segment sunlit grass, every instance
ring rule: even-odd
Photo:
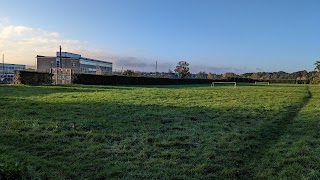
[[[295,118],[301,108],[315,122],[317,121],[310,110],[302,108],[309,100],[310,96],[307,86],[297,85],[283,85],[257,86],[245,85],[234,88],[229,86],[213,87],[202,85],[174,86],[89,86],[74,85],[70,86],[0,86],[0,112],[1,116],[0,127],[0,177],[47,178],[63,179],[68,178],[78,179],[85,178],[95,179],[100,178],[120,178],[133,179],[176,178],[180,179],[189,178],[243,178],[264,177],[275,175],[274,162],[271,155],[273,146],[279,149],[277,144],[290,133],[287,129],[297,123]],[[318,172],[312,168],[313,173],[316,178]],[[291,170],[299,167],[292,165]],[[312,86],[312,95],[316,92]],[[261,172],[266,168],[269,172]],[[318,97],[313,95],[312,99]]]

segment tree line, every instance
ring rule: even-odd
[[[316,61],[315,66],[316,66],[314,70],[309,72],[305,70],[291,73],[283,72],[285,71],[273,72],[260,72],[244,73],[239,75],[232,72],[227,72],[222,74],[206,73],[205,71],[201,71],[196,74],[196,78],[205,79],[212,79],[217,80],[237,78],[246,78],[253,79],[259,81],[266,81],[280,83],[294,83],[305,84],[309,83],[316,84],[320,84],[320,61]]]
[[[283,72],[285,71],[273,72],[262,72],[244,73],[239,75],[232,72],[228,72],[221,74],[215,74],[210,72],[208,73],[202,71],[197,73],[196,76],[197,78],[212,79],[217,80],[221,79],[240,78],[246,78],[253,79],[259,81],[268,81],[280,83],[282,82],[285,83],[300,83],[298,84],[305,83],[313,83],[315,84],[320,83],[320,75],[319,71],[311,71],[309,72],[305,70],[301,71],[299,71],[291,73]]]
[[[314,71],[306,71],[306,70],[289,73],[283,71],[273,72],[257,72],[238,74],[231,72],[227,72],[222,74],[218,74],[210,72],[201,71],[195,74],[190,74],[189,64],[185,61],[180,61],[172,72],[169,68],[169,72],[144,72],[129,70],[125,70],[121,72],[113,72],[118,75],[133,76],[138,76],[136,77],[143,76],[155,77],[172,78],[190,78],[207,79],[220,80],[236,78],[245,78],[252,79],[258,81],[266,81],[278,83],[295,83],[304,84],[309,83],[316,84],[320,84],[320,61],[316,61]]]

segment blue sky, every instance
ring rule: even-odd
[[[313,71],[313,63],[320,58],[320,10],[320,1],[314,0],[200,0],[111,0],[93,0],[89,1],[63,0],[50,1],[46,0],[3,0],[1,4],[0,19],[0,53],[5,53],[6,60],[12,62],[32,65],[37,54],[52,55],[58,50],[58,45],[62,44],[63,50],[79,53],[85,56],[102,59],[114,62],[114,69],[128,69],[153,71],[155,62],[158,61],[159,69],[163,71],[173,70],[178,61],[183,60],[189,62],[191,72],[203,71],[216,73],[231,72],[241,73],[259,71],[284,71],[291,72],[301,70]]]

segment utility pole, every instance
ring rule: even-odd
[[[157,62],[156,60],[155,73],[155,77],[157,77]]]
[[[60,44],[60,50],[59,55],[60,53],[60,58],[59,69],[61,67],[62,69],[62,52],[61,51],[62,49]]]
[[[61,53],[62,55],[61,50],[62,49],[60,44],[59,49],[60,49],[59,54],[59,66],[56,66],[56,73],[55,71],[56,75],[56,79],[55,77],[56,81],[55,83],[57,86],[58,82],[58,75],[61,65],[62,67],[62,62]]]
[[[3,75],[2,80],[3,81],[5,77],[4,63],[4,53],[2,56],[3,61],[2,66]]]

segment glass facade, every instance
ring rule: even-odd
[[[112,63],[110,62],[101,61],[87,58],[80,58],[80,71],[81,73],[92,74],[96,74],[98,70],[99,71],[103,74],[106,73],[111,73],[112,71]]]
[[[15,70],[23,70],[27,67],[25,65],[15,64],[6,64],[6,63],[4,64],[0,63],[0,74],[13,74]]]
[[[61,52],[61,57],[76,58],[81,58],[81,56],[82,55],[73,53],[65,52]],[[58,52],[56,53],[57,57],[60,57],[60,52]]]
[[[80,64],[86,65],[97,66],[97,65],[103,67],[110,67],[110,68],[112,67],[112,63],[108,62],[100,61],[92,59],[84,58],[80,58]]]

